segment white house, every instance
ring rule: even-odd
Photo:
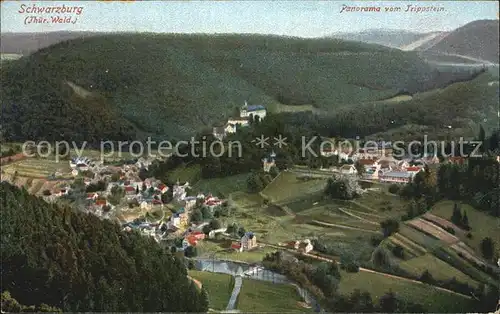
[[[357,171],[354,165],[342,165],[344,166],[340,167],[340,172],[343,174],[347,174],[351,175],[353,174],[357,174]]]
[[[414,175],[410,172],[393,171],[389,171],[387,172],[382,174],[378,174],[381,182],[392,183],[402,183],[402,184],[410,182],[413,176]]]
[[[293,241],[288,243],[287,246],[299,251],[303,253],[307,253],[313,250],[314,248],[310,240],[308,239],[301,241]]]
[[[173,188],[173,196],[174,200],[178,201],[182,201],[185,199],[186,195],[187,194],[186,189],[190,188],[188,182],[181,186],[179,182],[177,182],[177,183]]]
[[[140,204],[140,208],[143,210],[151,210],[152,206],[152,204],[148,202],[144,201],[143,200]]]
[[[189,210],[193,208],[196,204],[197,198],[195,197],[185,197],[184,200],[185,204],[184,205],[185,210]]]
[[[89,165],[90,167],[91,161],[88,157],[77,157],[75,158],[71,158],[70,162],[69,160],[70,166],[73,170],[74,169],[76,168],[81,170],[84,171],[88,170]],[[82,169],[85,168],[85,170]]]
[[[242,237],[240,242],[241,246],[241,250],[250,250],[256,247],[257,245],[257,240],[255,234],[252,232],[246,232],[244,236]]]
[[[275,159],[276,155],[273,150],[273,152],[269,155],[269,158],[263,158],[262,163],[263,161],[263,171],[265,172],[269,172],[272,167],[275,166]]]
[[[246,118],[229,118],[227,122],[229,124],[238,125],[242,127],[248,126],[249,124],[249,120]]]
[[[245,100],[245,104],[240,110],[240,117],[245,118],[259,116],[260,119],[264,119],[266,116],[267,112],[265,107],[261,105],[251,105],[249,106]]]
[[[314,247],[309,239],[307,239],[298,244],[298,250],[304,253],[308,253],[313,250]]]
[[[224,132],[227,134],[232,134],[236,133],[237,127],[237,125],[236,124],[228,123],[224,126]]]

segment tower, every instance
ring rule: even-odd
[[[243,105],[240,109],[240,117],[245,118],[243,117],[248,117],[248,105],[246,99],[244,105],[244,107]]]

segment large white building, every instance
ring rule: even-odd
[[[267,111],[265,107],[261,105],[251,105],[249,106],[245,100],[245,104],[240,110],[240,117],[243,118],[247,118],[251,116],[254,117],[258,115],[260,119],[264,119],[266,116]]]

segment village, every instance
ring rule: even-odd
[[[427,154],[419,158],[414,158],[410,156],[398,159],[393,156],[393,148],[389,145],[378,144],[378,147],[368,148],[360,148],[356,150],[347,150],[328,148],[324,148],[321,152],[321,156],[328,157],[336,156],[341,166],[336,167],[322,168],[319,170],[335,172],[345,175],[354,175],[358,176],[362,179],[380,183],[401,184],[409,183],[417,173],[424,170],[425,166],[433,167],[439,165],[441,161],[436,154]],[[443,161],[449,163],[462,165],[467,162],[467,158],[458,156],[446,157]]]

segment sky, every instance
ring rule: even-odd
[[[317,37],[339,32],[353,32],[371,29],[400,29],[418,32],[441,31],[451,30],[475,20],[484,19],[498,19],[498,1],[393,1],[389,2],[373,1],[229,1],[111,1],[23,1],[11,0],[1,2],[1,32],[94,31],[111,32],[109,31],[179,33],[254,33],[306,37]],[[81,14],[44,13],[32,14],[24,12],[25,8],[34,6],[38,7],[63,6],[69,7],[76,6],[83,8]],[[341,12],[343,5],[381,7],[381,12]],[[436,7],[445,9],[437,12],[405,12],[409,3],[415,7]],[[53,16],[70,17],[71,23],[55,23],[51,20]],[[39,24],[28,23],[32,16],[47,18],[47,22]],[[402,12],[385,12],[387,7],[402,7]]]

